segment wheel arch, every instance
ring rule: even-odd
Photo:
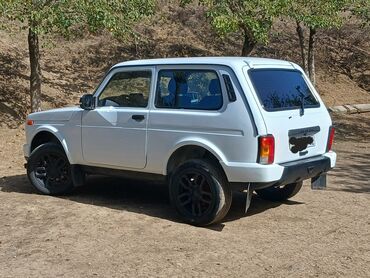
[[[216,146],[210,142],[199,141],[195,140],[187,140],[178,143],[172,150],[167,157],[168,157],[164,166],[164,175],[170,175],[173,170],[179,165],[186,160],[190,159],[201,158],[207,158],[211,159],[219,165],[220,169],[222,169],[226,177],[226,174],[222,166],[221,161],[225,161],[225,157],[223,153]]]
[[[66,142],[55,127],[49,126],[51,127],[45,126],[36,130],[34,135],[32,138],[30,145],[30,153],[36,148],[41,145],[45,143],[52,142],[57,144],[60,145],[63,149],[70,163],[71,163],[71,159],[69,150],[68,146]]]

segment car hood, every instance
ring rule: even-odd
[[[28,116],[28,120],[29,119],[37,121],[69,121],[75,112],[76,113],[77,113],[83,110],[79,107],[67,107],[65,108],[53,109],[45,111],[37,112],[33,113]]]

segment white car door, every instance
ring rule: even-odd
[[[149,99],[153,85],[153,79],[154,67],[123,67],[112,70],[104,80],[94,95],[96,98],[96,108],[93,110],[87,110],[83,112],[81,125],[82,131],[82,153],[86,164],[105,167],[143,169],[146,164],[146,146]]]

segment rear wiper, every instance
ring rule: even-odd
[[[301,105],[300,116],[303,116],[304,114],[304,104],[305,98],[303,95],[301,98]]]
[[[305,115],[304,114],[305,104],[304,105],[305,100],[309,98],[310,97],[309,95],[305,96],[305,94],[301,91],[300,86],[297,86],[296,89],[299,93],[301,97],[300,102],[301,102],[300,115],[301,116]]]

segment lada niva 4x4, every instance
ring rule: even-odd
[[[93,94],[86,94],[81,98],[80,107],[64,108],[30,114],[27,119],[24,151],[28,176],[33,186],[43,193],[52,195],[65,194],[83,184],[86,174],[117,175],[167,181],[171,202],[183,220],[194,225],[202,226],[221,221],[230,208],[233,190],[247,190],[247,208],[253,192],[268,200],[283,201],[298,193],[304,180],[309,179],[314,187],[324,187],[326,183],[326,173],[335,166],[336,154],[331,150],[334,132],[330,116],[319,95],[301,68],[296,64],[286,61],[257,58],[233,57],[211,58],[177,58],[129,61],[117,64],[111,68]]]

